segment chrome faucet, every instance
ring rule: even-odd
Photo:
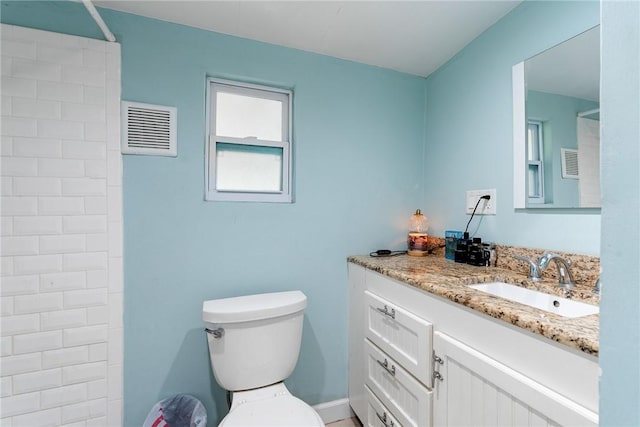
[[[530,268],[530,270],[528,278],[533,281],[535,282],[540,281],[542,280],[541,276],[541,272],[539,267],[538,264],[529,258],[523,256],[517,255],[515,255],[514,258],[528,263]]]
[[[545,253],[538,261],[538,267],[540,272],[544,271],[548,266],[551,261],[555,261],[559,277],[558,286],[566,288],[572,288],[575,286],[573,277],[570,270],[571,260],[566,258],[566,260],[559,255],[554,253]]]

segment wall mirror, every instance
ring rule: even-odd
[[[600,208],[600,151],[599,132],[600,28],[597,26],[520,63],[513,66],[514,157],[514,208]]]

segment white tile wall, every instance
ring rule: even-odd
[[[0,426],[74,425],[81,426],[121,426],[122,420],[123,310],[121,157],[119,150],[120,48],[117,44],[1,24],[2,83],[1,170],[2,187],[0,245],[2,257],[0,372],[1,399]]]

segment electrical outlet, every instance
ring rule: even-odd
[[[484,195],[490,195],[490,200],[481,200],[476,210],[475,215],[496,215],[496,189],[490,189],[486,190],[471,190],[466,192],[466,214],[471,215],[479,199]]]

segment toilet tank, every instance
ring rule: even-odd
[[[245,296],[205,301],[203,305],[203,319],[206,325],[211,365],[216,380],[222,388],[232,391],[247,390],[269,385],[282,381],[288,377],[296,366],[301,342],[304,310],[307,304],[307,297],[300,291],[289,291]]]

